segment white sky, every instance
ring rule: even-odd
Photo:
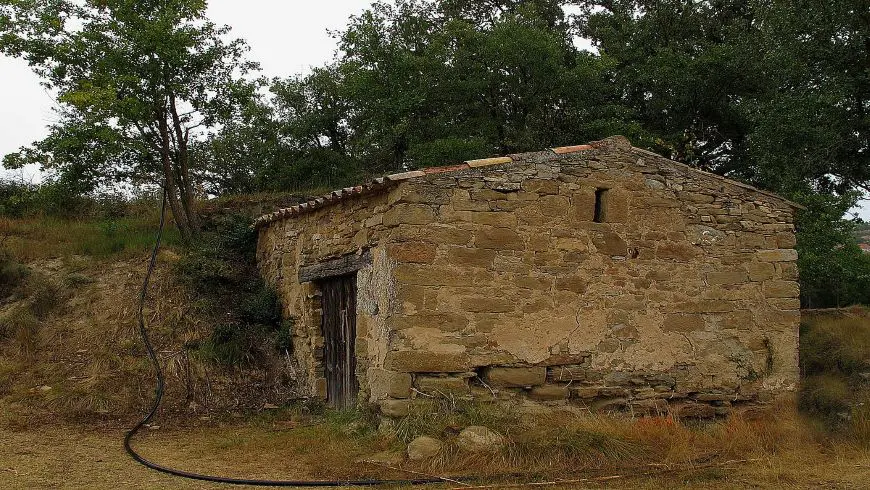
[[[337,44],[327,31],[341,29],[346,25],[348,17],[359,13],[371,4],[371,0],[244,0],[210,0],[207,15],[216,23],[230,25],[233,29],[231,35],[245,39],[251,48],[249,57],[261,63],[263,74],[269,77],[278,76],[284,77],[306,71],[331,59]],[[0,55],[0,157],[46,136],[46,126],[56,119],[51,109],[54,103],[49,93],[44,90],[25,62]],[[865,201],[860,215],[870,222],[870,201]],[[23,171],[24,178],[38,178],[38,169],[28,168]]]

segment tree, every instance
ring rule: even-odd
[[[47,87],[57,92],[60,106],[59,122],[52,126],[49,138],[4,159],[4,166],[16,167],[33,161],[62,172],[75,168],[92,176],[94,186],[100,181],[148,183],[162,181],[176,225],[185,239],[197,233],[199,224],[194,202],[197,191],[195,172],[198,163],[191,159],[191,145],[209,129],[234,122],[243,106],[255,95],[257,84],[243,78],[258,66],[244,59],[247,47],[241,40],[223,41],[230,28],[216,26],[205,18],[206,0],[0,0],[0,53],[25,58]]]
[[[797,248],[799,255],[798,263],[803,305],[809,307],[839,307],[844,305],[861,303],[870,304],[870,254],[865,253],[857,246],[855,232],[857,221],[842,219],[844,213],[853,205],[854,195],[841,196],[818,193],[802,197],[809,209],[799,213],[798,222],[799,230]]]
[[[800,1],[724,0],[711,1],[659,0],[582,0],[583,13],[576,18],[578,33],[592,39],[602,57],[614,60],[614,82],[618,85],[624,105],[631,107],[652,138],[640,143],[683,162],[793,196],[814,192],[846,194],[858,187],[870,192],[870,11],[867,0]]]
[[[486,2],[401,0],[392,4],[378,3],[352,20],[339,37],[340,54],[331,70],[340,85],[337,93],[345,97],[346,151],[360,162],[367,172],[376,173],[455,163],[465,159],[530,150],[604,137],[614,132],[631,133],[637,130],[625,112],[609,103],[613,92],[602,67],[609,63],[577,49],[560,2],[549,0],[524,1],[496,0]]]

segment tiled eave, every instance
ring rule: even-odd
[[[360,196],[380,192],[406,180],[424,177],[429,175],[455,172],[477,168],[512,163],[516,161],[522,161],[525,154],[473,160],[469,160],[455,166],[433,167],[388,175],[374,180],[365,184],[333,191],[325,195],[289,208],[284,208],[257,218],[252,225],[256,229],[266,226],[273,222],[288,218],[292,218],[352,197]],[[592,145],[576,145],[567,147],[551,148],[549,151],[556,155],[592,150],[596,147]]]

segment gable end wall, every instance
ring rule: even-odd
[[[491,397],[490,387],[498,390],[501,398],[523,397],[604,409],[632,406],[637,410],[660,410],[668,405],[695,407],[694,402],[714,403],[721,412],[731,403],[759,400],[794,390],[798,379],[797,353],[799,306],[792,208],[782,201],[626,147],[575,153],[555,158],[549,153],[525,155],[528,161],[434,177],[403,187],[390,212],[398,216],[433,216],[430,221],[401,223],[391,231],[387,254],[394,266],[397,311],[387,319],[387,329],[397,332],[384,366],[390,372],[411,373],[417,390]],[[593,223],[596,189],[606,189],[606,223]]]

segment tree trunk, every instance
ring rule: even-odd
[[[159,117],[160,147],[162,169],[165,182],[167,198],[174,220],[184,241],[189,241],[193,234],[190,225],[179,201],[178,190],[171,160],[171,144],[166,117]]]
[[[195,234],[199,231],[199,220],[194,207],[194,192],[189,169],[189,157],[188,144],[189,132],[183,129],[181,120],[178,114],[174,94],[170,94],[170,112],[178,147],[178,167],[181,183],[180,188],[181,202],[183,206],[191,232]]]

